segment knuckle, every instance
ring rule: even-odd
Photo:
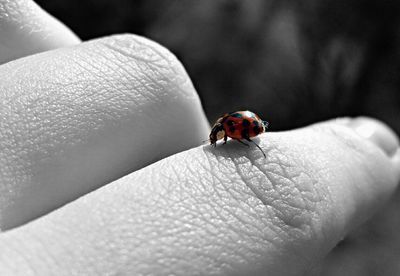
[[[157,43],[146,38],[131,34],[123,34],[121,35],[116,35],[93,41],[101,48],[100,51],[107,57],[114,62],[114,65],[127,80],[137,85],[143,86],[156,93],[158,97],[163,96],[170,97],[172,93],[176,96],[197,97],[194,88],[183,66],[173,53],[166,48]]]
[[[92,41],[86,48],[86,52],[94,53],[96,57],[89,60],[101,63],[101,74],[105,79],[100,81],[105,87],[105,98],[110,99],[107,104],[119,114],[121,109],[128,110],[140,110],[152,127],[164,130],[164,139],[175,139],[176,130],[181,128],[180,141],[186,147],[198,143],[205,131],[207,122],[202,110],[200,99],[192,84],[183,66],[169,50],[157,43],[146,38],[130,34],[123,34]]]

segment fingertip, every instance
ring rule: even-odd
[[[373,143],[381,149],[390,157],[394,156],[394,154],[398,151],[399,147],[399,139],[396,133],[387,125],[381,121],[372,118],[364,117],[359,117],[350,121],[347,125],[354,130],[357,134]]]
[[[379,148],[389,159],[395,173],[395,178],[398,183],[400,179],[400,144],[398,135],[385,123],[376,119],[362,116],[364,117],[358,117],[353,119],[349,119],[346,125],[355,131],[355,133],[373,144]]]
[[[382,170],[394,172],[388,174],[394,177],[396,184],[400,179],[400,151],[399,153],[400,143],[399,137],[393,129],[384,122],[371,117],[361,116],[356,118],[346,117],[341,117],[325,122],[316,124],[315,127],[325,129],[330,133],[342,137],[344,141],[350,145],[350,148],[356,149],[360,153],[367,159],[375,159],[375,169],[371,171],[379,170],[382,166]],[[378,158],[379,153],[383,153],[381,157],[386,157],[384,158]],[[346,130],[350,129],[350,133]]]

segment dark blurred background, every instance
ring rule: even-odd
[[[225,112],[246,109],[251,109],[270,122],[273,130],[287,129],[338,116],[368,115],[383,119],[400,133],[400,96],[399,91],[400,39],[400,2],[388,0],[324,0],[279,0],[201,0],[170,1],[156,0],[36,0],[42,7],[64,22],[84,40],[116,33],[130,32],[146,36],[168,47],[183,62],[201,97],[208,118],[212,121]]]
[[[209,120],[213,121],[224,112],[246,109],[252,110],[271,123],[272,130],[288,129],[339,116],[369,115],[383,120],[400,133],[400,1],[384,0],[300,0],[201,0],[170,1],[156,0],[36,0],[42,7],[64,22],[84,40],[117,33],[129,32],[146,36],[164,45],[177,55],[186,68],[201,98]],[[356,231],[339,244],[327,260],[321,275],[400,275],[400,195],[366,226]]]

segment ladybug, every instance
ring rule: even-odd
[[[267,126],[268,127],[269,123],[260,119],[260,117],[254,113],[250,111],[237,111],[227,114],[226,114],[219,118],[213,126],[209,138],[210,144],[216,146],[216,142],[219,140],[224,139],[224,144],[226,144],[228,136],[229,137],[247,146],[250,146],[241,140],[243,139],[253,143],[260,149],[266,159],[264,151],[253,141],[250,138],[254,137],[266,131]]]

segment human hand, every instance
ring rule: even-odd
[[[214,148],[203,146],[179,153],[175,153],[198,144],[208,135],[208,126],[195,90],[179,62],[164,48],[143,38],[129,35],[110,37],[17,60],[0,67],[2,86],[0,145],[2,149],[0,214],[1,228],[7,229],[31,220],[28,224],[0,234],[0,274],[169,274],[263,274],[276,275],[301,274],[313,268],[341,238],[371,215],[394,190],[399,178],[400,155],[396,136],[381,123],[365,119],[332,121],[293,131],[261,135],[258,141],[267,154],[266,160],[256,148],[248,149],[232,143]],[[115,179],[117,180],[90,194],[86,193]],[[53,212],[31,222],[35,217],[53,210]],[[55,210],[58,206],[73,200],[70,204]],[[158,162],[152,163],[170,154],[175,154]],[[136,171],[123,178],[119,177],[131,171]],[[359,133],[370,137],[365,139]]]

